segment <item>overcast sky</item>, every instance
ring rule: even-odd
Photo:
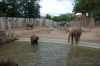
[[[72,13],[73,5],[72,6],[73,0],[40,0],[40,4],[41,8],[40,11],[41,15],[49,14],[55,16],[62,14],[68,13]]]

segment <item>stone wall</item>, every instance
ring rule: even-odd
[[[95,24],[95,20],[94,19],[90,19],[90,23],[89,26],[90,28],[94,28],[96,25]]]
[[[42,26],[49,26],[47,27],[57,26],[58,24],[59,23],[52,20],[41,18],[33,18],[35,19],[31,18],[16,18],[4,17],[0,17],[0,30],[4,30],[8,29],[8,23],[10,22],[11,23],[11,27],[14,28],[25,27],[25,23],[30,22],[31,22],[35,25]]]

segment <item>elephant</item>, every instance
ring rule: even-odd
[[[31,43],[33,45],[38,45],[39,36],[38,36],[34,34],[30,37]]]
[[[80,42],[80,38],[82,33],[82,28],[78,27],[76,28],[72,28],[72,30],[69,30],[68,40],[68,44],[71,36],[71,44],[73,44],[73,39],[75,39],[75,42],[77,45],[79,40]]]
[[[65,23],[60,23],[59,26],[65,26],[67,24]]]
[[[32,30],[34,26],[33,23],[28,23],[26,24],[27,28],[28,29]]]
[[[18,66],[18,64],[6,58],[0,58],[0,66]]]

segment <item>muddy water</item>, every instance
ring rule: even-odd
[[[29,43],[31,42],[26,41],[22,42],[23,41],[17,41],[7,44],[5,44],[1,46],[0,47],[0,57],[5,57],[10,59],[14,61],[20,65],[18,66],[100,66],[100,49],[86,48],[88,47],[77,46],[73,45],[75,46],[70,46],[69,44],[53,43],[43,42],[39,42],[39,45],[37,46],[33,46]]]

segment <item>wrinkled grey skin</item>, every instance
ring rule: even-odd
[[[75,40],[75,43],[78,44],[78,42],[80,39],[82,33],[82,29],[81,28],[77,29],[74,29],[69,32],[68,40],[68,44],[71,36],[71,44],[73,44],[73,40]]]
[[[17,66],[19,65],[14,62],[8,59],[4,58],[0,58],[0,66]]]
[[[32,46],[33,45],[38,45],[38,43],[39,37],[35,35],[32,35],[30,38]]]

